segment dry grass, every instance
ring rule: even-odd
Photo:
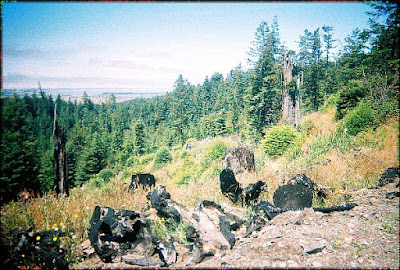
[[[190,143],[192,148],[187,150],[182,147],[175,147],[171,153],[174,160],[160,167],[154,167],[153,161],[127,168],[100,188],[94,188],[89,183],[83,187],[72,189],[70,197],[57,198],[52,192],[40,198],[34,198],[26,202],[11,202],[1,208],[1,218],[2,237],[6,244],[14,244],[17,232],[34,225],[36,231],[49,230],[61,224],[68,230],[75,229],[75,239],[65,239],[63,244],[67,250],[72,263],[77,254],[75,246],[87,238],[87,231],[92,212],[96,205],[140,211],[148,204],[146,198],[147,190],[138,190],[133,193],[128,191],[131,175],[140,172],[149,172],[155,175],[158,184],[165,185],[172,199],[188,207],[193,207],[197,200],[212,200],[220,204],[234,205],[221,194],[219,186],[219,174],[221,170],[221,158],[204,163],[205,158],[214,142],[223,142],[229,146],[239,145],[238,137],[218,137]],[[334,120],[334,108],[323,112],[313,113],[304,117],[304,122],[313,123],[303,135],[303,142],[311,147],[309,153],[301,153],[295,156],[290,152],[276,159],[269,159],[260,147],[255,148],[256,172],[239,174],[235,177],[244,187],[261,179],[268,184],[268,191],[261,197],[272,202],[272,194],[281,185],[298,173],[303,173],[319,184],[332,188],[324,204],[331,205],[343,202],[346,192],[372,186],[386,168],[398,166],[398,151],[399,125],[397,119],[392,119],[375,130],[368,130],[357,135],[354,140],[341,142],[333,147],[329,145],[328,136],[335,134],[337,124]]]

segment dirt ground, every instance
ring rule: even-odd
[[[399,269],[399,197],[387,198],[387,192],[398,191],[393,183],[384,187],[375,189],[363,189],[350,193],[350,201],[359,205],[348,211],[328,213],[315,212],[311,209],[306,209],[302,211],[290,211],[275,217],[259,230],[246,237],[237,237],[236,243],[232,249],[218,252],[212,257],[206,257],[200,264],[187,266],[186,262],[189,255],[188,249],[178,244],[175,245],[178,252],[178,261],[170,268],[184,268],[188,267],[207,268],[255,267],[302,268],[306,267],[317,268],[384,268]],[[121,263],[103,263],[95,253],[91,258],[78,265],[72,267],[76,269],[85,268],[133,268],[140,267]]]

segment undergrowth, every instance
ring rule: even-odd
[[[222,169],[222,159],[228,147],[240,145],[240,137],[226,137],[210,138],[200,141],[192,141],[190,150],[180,146],[173,149],[161,149],[157,154],[131,158],[128,166],[119,171],[105,169],[83,186],[72,189],[69,197],[57,197],[52,191],[39,198],[32,198],[25,202],[19,201],[9,203],[1,207],[1,236],[4,243],[15,247],[17,233],[34,225],[35,231],[51,230],[62,225],[65,230],[74,230],[74,237],[61,238],[61,244],[67,251],[67,258],[71,264],[79,262],[78,245],[88,238],[88,226],[93,211],[96,205],[127,209],[141,212],[148,204],[146,197],[148,190],[138,189],[129,193],[128,188],[132,174],[146,172],[155,175],[157,185],[165,185],[173,200],[188,207],[194,207],[197,200],[212,200],[219,204],[235,205],[221,194],[219,186],[219,174]],[[262,145],[253,145],[255,156],[256,172],[246,172],[235,175],[236,179],[244,186],[261,180],[267,183],[269,190],[260,196],[273,203],[272,195],[277,188],[298,173],[304,173],[314,181],[329,188],[327,198],[323,201],[314,200],[315,206],[328,206],[338,204],[344,201],[349,191],[373,186],[386,168],[398,165],[397,155],[398,151],[399,125],[397,119],[393,118],[376,128],[368,127],[360,131],[354,136],[340,128],[341,122],[335,121],[335,109],[325,108],[324,110],[304,116],[302,125],[297,129],[297,144],[278,155],[269,158]],[[165,220],[155,218],[152,225],[153,233],[165,239],[168,234],[181,243],[185,244],[186,224],[167,224]],[[385,221],[381,226],[386,230],[392,230],[392,225]],[[248,209],[242,207],[244,215],[249,213]]]

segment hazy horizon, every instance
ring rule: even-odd
[[[3,83],[2,88],[9,89],[36,88],[39,80],[44,88],[122,88],[165,89],[172,90],[174,82],[180,74],[194,85],[203,82],[206,76],[210,77],[213,73],[218,72],[226,76],[230,70],[241,64],[244,68],[248,67],[247,54],[257,28],[262,21],[266,21],[270,25],[277,15],[281,41],[288,49],[296,50],[299,36],[303,34],[305,29],[312,31],[324,25],[333,26],[333,38],[341,41],[357,27],[361,29],[368,28],[368,16],[364,13],[373,9],[361,2],[330,3],[322,2],[253,3],[249,2],[163,3],[54,3],[23,2],[21,3],[3,3],[3,17],[2,21],[3,33]],[[340,47],[340,42],[336,42],[336,52]]]

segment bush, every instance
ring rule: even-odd
[[[335,116],[337,120],[338,120],[342,119],[345,115],[357,105],[362,98],[366,96],[367,92],[366,88],[361,81],[354,80],[350,80],[347,84],[345,89],[342,90],[339,94],[337,105],[336,115]]]
[[[109,182],[110,179],[116,175],[109,169],[104,169],[100,171],[98,175],[99,178],[103,179],[104,182]]]
[[[135,165],[139,165],[139,159],[135,156],[130,156],[125,162],[125,166],[127,167],[131,167]]]
[[[147,154],[149,155],[145,155],[141,157],[140,156],[139,164],[143,165],[148,163],[153,160],[153,154]]]
[[[350,135],[355,135],[359,133],[360,131],[364,130],[368,127],[374,125],[375,122],[374,111],[371,107],[370,103],[368,102],[362,102],[344,117],[343,120],[342,128]]]
[[[227,149],[228,149],[228,145],[223,141],[217,141],[210,145],[210,146],[201,163],[202,163],[202,167],[206,167],[210,164],[215,160],[218,160],[223,158]]]
[[[217,141],[210,146],[207,156],[209,159],[214,160],[222,159],[223,158],[228,147],[226,143],[222,141]]]
[[[266,132],[265,137],[262,143],[263,148],[266,154],[271,157],[276,157],[282,155],[286,149],[295,143],[297,139],[297,135],[295,131],[291,126],[285,125],[278,125],[271,128]]]
[[[161,148],[157,153],[154,162],[155,165],[159,165],[164,164],[172,160],[172,157],[169,151],[165,148]]]
[[[298,126],[297,127],[298,131],[307,134],[305,135],[309,135],[312,129],[316,128],[315,127],[314,123],[310,120],[307,120],[305,121],[301,124]]]
[[[104,186],[105,182],[103,179],[97,176],[96,176],[92,178],[91,178],[88,183],[88,186],[91,188],[102,188]]]

